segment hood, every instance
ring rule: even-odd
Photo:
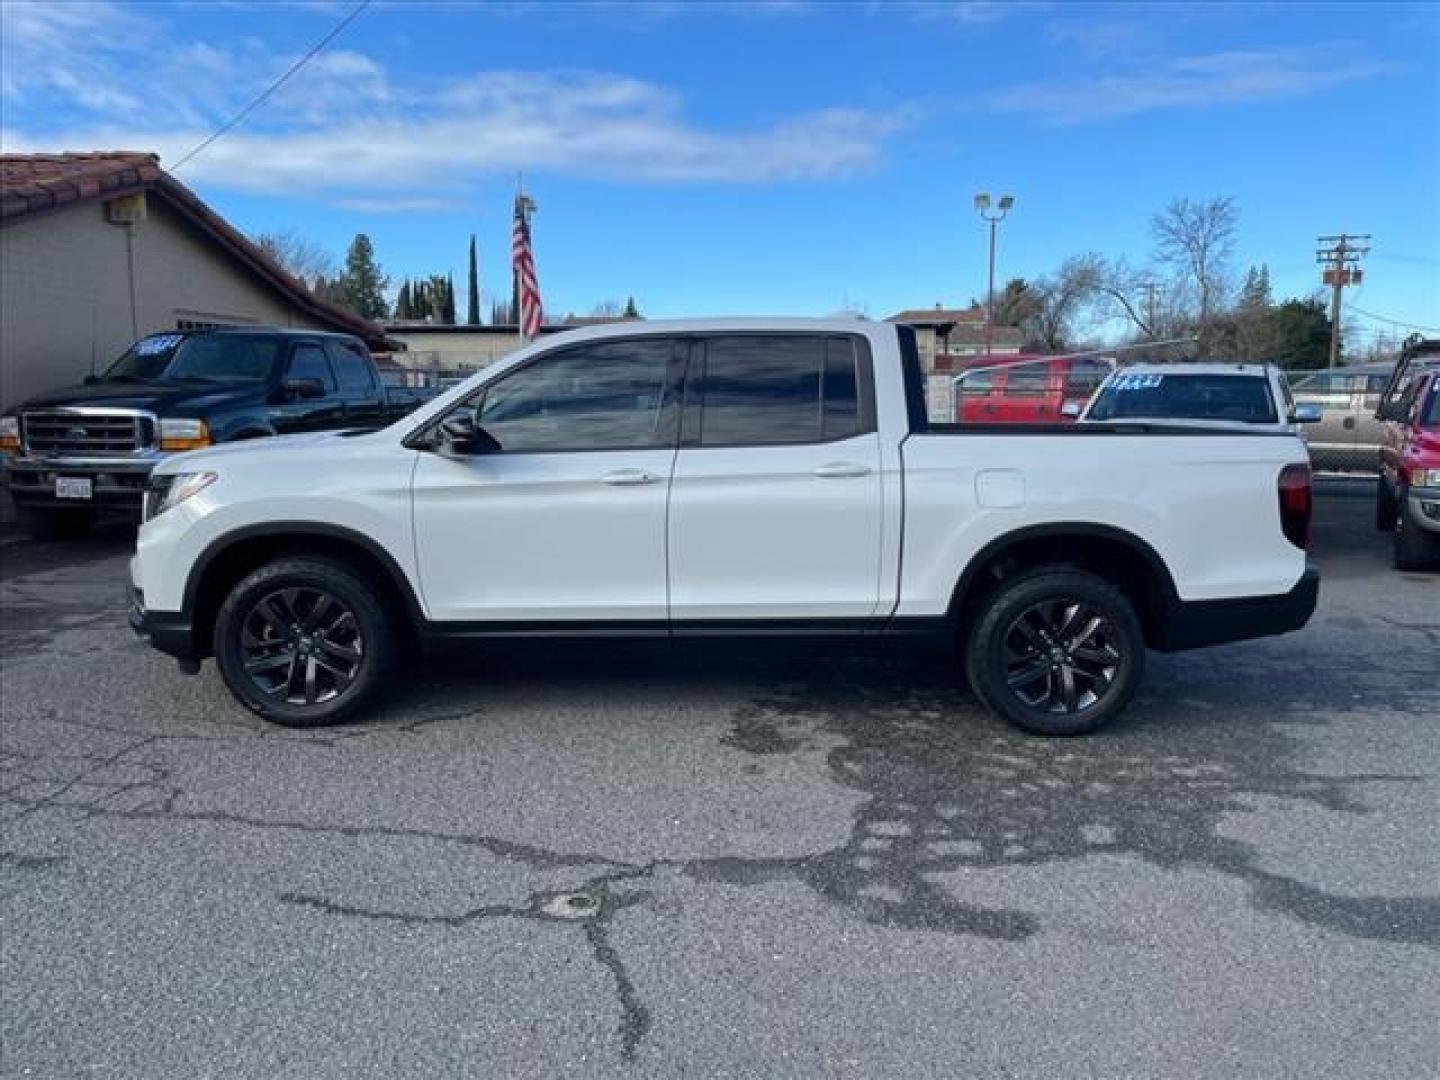
[[[1413,452],[1440,460],[1440,429],[1434,428],[1417,428],[1410,439]]]
[[[222,385],[197,381],[161,383],[143,383],[114,381],[62,388],[32,397],[14,410],[85,407],[133,408],[163,416],[182,414],[191,411],[207,412],[258,400],[266,395],[267,387],[260,383]]]
[[[356,435],[343,432],[325,431],[228,442],[204,449],[179,454],[164,460],[154,469],[157,475],[222,468],[227,462],[239,459],[246,463],[261,462],[274,455],[289,455],[302,446],[312,455],[317,452],[323,453],[327,446],[350,445],[361,439],[373,436],[374,431]]]

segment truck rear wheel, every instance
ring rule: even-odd
[[[35,539],[54,540],[72,540],[86,537],[95,522],[95,513],[88,509],[43,509],[21,508],[18,513],[19,523],[23,531]]]
[[[1073,568],[1052,566],[1035,569],[1001,582],[988,596],[968,636],[965,665],[972,690],[988,709],[1025,731],[1046,735],[1073,735],[1091,732],[1123,710],[1135,693],[1143,670],[1145,646],[1142,628],[1132,604],[1118,588],[1096,574]]]
[[[253,571],[236,585],[218,609],[214,634],[216,662],[229,689],[242,704],[271,722],[292,727],[311,727],[338,723],[373,703],[384,689],[395,653],[394,633],[379,596],[346,562],[322,557],[296,557],[276,560]]]

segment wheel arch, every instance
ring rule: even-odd
[[[348,528],[320,523],[279,521],[244,527],[214,540],[199,556],[188,573],[183,598],[183,609],[191,625],[197,657],[212,655],[214,619],[225,596],[244,576],[265,563],[282,556],[315,555],[331,557],[349,563],[374,581],[384,600],[403,612],[410,631],[417,631],[424,623],[424,611],[409,579],[392,555],[369,537]]]
[[[964,634],[983,600],[996,583],[1022,571],[1045,565],[1066,565],[1088,570],[1115,583],[1135,607],[1148,643],[1157,639],[1165,616],[1178,601],[1178,592],[1166,563],[1150,544],[1134,534],[1113,526],[1081,522],[1061,522],[1026,527],[1003,534],[986,544],[966,566],[953,590],[947,613]]]

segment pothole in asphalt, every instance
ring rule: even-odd
[[[548,898],[541,904],[540,909],[546,915],[562,919],[575,920],[587,918],[597,914],[600,908],[599,899],[591,894],[582,892],[559,893]]]

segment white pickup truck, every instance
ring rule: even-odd
[[[1057,735],[1089,731],[1122,709],[1136,689],[1147,649],[1174,650],[1299,629],[1315,610],[1319,578],[1306,564],[1311,492],[1304,444],[1285,431],[1239,432],[1137,423],[1040,426],[936,425],[926,421],[923,375],[911,330],[894,324],[827,320],[710,320],[613,324],[541,339],[381,432],[284,437],[179,455],[156,469],[132,565],[133,627],[192,673],[211,654],[241,703],[275,723],[304,726],[335,722],[370,703],[400,674],[394,661],[410,640],[436,637],[935,633],[948,635],[979,700],[1027,731]]]

